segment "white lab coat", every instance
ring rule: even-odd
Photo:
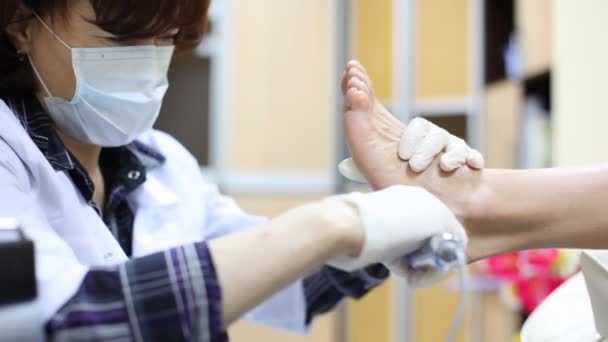
[[[102,267],[125,262],[128,258],[99,216],[86,202],[65,173],[55,171],[34,143],[10,109],[0,100],[0,216],[16,217],[21,222],[26,233],[35,243],[35,261],[39,298],[46,320],[63,305],[77,290],[87,270],[93,267]],[[150,171],[144,184],[128,197],[129,204],[136,209],[133,234],[133,258],[241,230],[263,222],[265,219],[245,214],[231,199],[220,194],[216,186],[203,181],[198,163],[186,149],[171,137],[158,131],[150,131],[138,139],[158,150],[168,158],[163,165]],[[305,300],[301,281],[298,281],[252,311],[247,317],[258,322],[300,333],[305,331]]]
[[[608,251],[586,251],[581,254],[582,273],[577,274],[559,287],[541,304],[527,320],[522,330],[522,342],[568,342],[572,341],[591,342],[608,341]]]

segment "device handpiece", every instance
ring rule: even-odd
[[[406,256],[409,267],[415,270],[421,270],[435,268],[445,270],[458,266],[459,260],[459,255],[464,252],[463,249],[463,245],[452,233],[442,233],[432,237],[419,249]]]

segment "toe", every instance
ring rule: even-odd
[[[350,60],[347,64],[347,69],[358,67],[360,65],[359,61],[355,60]]]
[[[367,76],[368,76],[368,72],[364,65],[362,63],[358,63],[357,67]]]
[[[355,69],[360,72],[363,77],[367,79],[371,79],[369,76],[369,74],[365,67],[361,63],[357,62],[356,62],[349,66],[348,70]]]
[[[344,96],[346,95],[349,89],[348,83],[350,79],[354,77],[358,77],[362,80],[366,80],[365,79],[366,74],[358,71],[361,70],[361,66],[359,62],[355,60],[350,60],[347,64],[341,78],[341,88]]]
[[[353,88],[357,88],[356,89],[364,92],[368,92],[368,88],[366,84],[358,77],[351,77],[347,82],[347,89]]]
[[[375,92],[372,81],[364,67],[359,63],[347,69],[347,77],[356,77],[360,79],[364,83],[367,85],[368,91],[371,98],[375,98]]]
[[[356,68],[360,70],[365,74],[367,75],[368,74],[366,69],[363,65],[362,63],[361,63],[357,60],[352,60],[347,63],[347,69],[354,68]]]
[[[347,88],[348,90],[346,102],[349,107],[353,110],[358,111],[367,111],[370,109],[371,99],[371,94],[367,86],[360,78],[355,76],[351,78],[347,81]]]
[[[352,68],[348,71],[347,76],[347,78],[357,78],[365,84],[369,90],[372,90],[372,83],[370,79],[364,72],[357,68]]]
[[[345,95],[346,95],[348,89],[347,88],[347,82],[348,80],[347,71],[346,68],[341,77],[341,86],[342,94]]]
[[[346,96],[351,110],[354,111],[368,111],[370,108],[370,99],[367,93],[363,91],[353,87],[349,89],[349,90]]]

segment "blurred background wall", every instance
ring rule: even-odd
[[[608,73],[607,63],[608,59],[608,40],[604,38],[608,29],[608,22],[603,18],[608,11],[608,3],[600,0],[586,0],[583,6],[577,6],[569,1],[555,0],[555,14],[556,20],[554,40],[555,44],[555,80],[553,87],[555,110],[554,122],[555,128],[555,141],[554,152],[556,165],[577,165],[585,163],[604,161],[608,160],[608,151],[604,147],[608,138],[608,121],[606,96]]]
[[[510,168],[544,167],[602,160],[608,156],[601,147],[608,127],[608,116],[603,114],[608,55],[607,22],[608,3],[602,0],[588,0],[584,3],[562,0],[213,0],[209,35],[196,51],[177,57],[171,71],[172,87],[157,126],[174,134],[193,151],[200,161],[203,174],[232,196],[249,212],[272,217],[290,208],[333,193],[361,189],[336,175],[336,163],[348,154],[341,134],[339,78],[348,58],[358,58],[370,71],[378,96],[403,121],[420,115],[442,126],[484,152],[489,167]],[[455,281],[449,280],[433,288],[411,292],[399,281],[392,279],[358,302],[348,301],[334,312],[314,321],[308,337],[295,336],[241,321],[230,330],[233,341],[318,341],[353,342],[382,341],[443,341],[458,301]],[[497,276],[487,264],[474,265],[474,291],[457,341],[513,341],[526,314],[515,293],[521,287]],[[519,257],[513,254],[504,260],[515,265]],[[542,285],[542,276],[530,280]]]

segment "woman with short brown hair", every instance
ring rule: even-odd
[[[0,216],[16,217],[36,246],[36,272],[47,335],[52,340],[172,340],[224,341],[226,326],[275,293],[274,297],[249,313],[252,319],[302,333],[315,315],[329,311],[344,297],[360,297],[387,278],[389,272],[379,263],[410,252],[436,231],[457,231],[466,239],[462,227],[443,204],[421,189],[402,187],[371,195],[334,197],[296,208],[270,221],[245,214],[231,199],[220,194],[215,185],[203,182],[197,160],[169,135],[152,129],[168,86],[167,72],[173,51],[196,47],[205,29],[208,0],[2,0],[0,10]],[[367,214],[401,219],[393,225],[363,223],[361,204],[373,202],[378,209]],[[447,133],[438,130],[429,142],[435,155],[446,145]],[[335,259],[334,265],[359,265],[348,273],[322,264]],[[409,209],[387,212],[393,203],[406,203]],[[359,261],[348,264],[349,256]]]

